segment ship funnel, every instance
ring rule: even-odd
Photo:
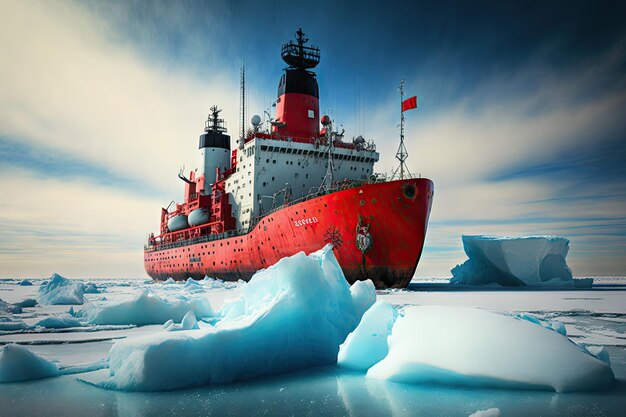
[[[205,123],[204,133],[199,138],[200,159],[199,170],[199,175],[204,175],[205,180],[203,190],[205,195],[211,194],[211,186],[216,180],[216,170],[219,168],[225,168],[229,166],[230,160],[230,136],[226,134],[226,129],[224,120],[219,117],[220,110],[215,106],[213,106]]]
[[[282,45],[281,58],[290,66],[285,69],[279,83],[276,104],[276,114],[275,121],[281,125],[272,123],[272,132],[289,137],[297,137],[313,141],[319,136],[319,89],[315,73],[310,70],[314,68],[320,63],[320,52],[318,48],[307,44],[308,40],[300,28],[296,34],[296,39]]]

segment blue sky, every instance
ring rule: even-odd
[[[392,171],[397,143],[397,84],[405,78],[407,93],[419,95],[419,109],[407,113],[407,142],[410,169],[435,180],[436,194],[425,252],[417,272],[418,276],[449,276],[449,269],[464,260],[460,234],[557,234],[571,238],[570,264],[576,276],[626,275],[626,256],[626,27],[620,22],[626,8],[615,2],[389,2],[87,1],[0,1],[0,191],[5,197],[0,216],[0,276],[49,276],[52,272],[81,277],[143,276],[142,246],[147,233],[158,228],[159,207],[182,197],[182,186],[176,177],[179,167],[195,168],[197,138],[210,105],[221,105],[232,135],[237,133],[239,67],[244,59],[247,67],[248,114],[261,114],[274,98],[282,67],[278,49],[300,26],[323,52],[318,71],[321,109],[343,125],[348,136],[361,134],[376,141],[381,155],[378,171]]]

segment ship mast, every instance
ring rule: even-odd
[[[404,80],[402,80],[398,89],[400,93],[400,108],[401,112],[400,125],[400,144],[396,154],[396,157],[400,162],[399,166],[395,169],[392,175],[392,179],[395,179],[397,175],[400,179],[404,179],[406,174],[407,177],[412,177],[405,162],[408,157],[408,152],[404,144],[404,112],[402,106],[404,94],[403,85],[404,87]]]
[[[246,111],[245,106],[245,63],[243,63],[240,72],[240,113],[241,117],[240,122],[240,132],[239,149],[243,149],[245,144],[245,138],[246,134],[245,129],[245,115]]]
[[[329,117],[326,115],[322,117],[321,122],[325,129],[326,130],[325,134],[326,142],[328,146],[327,151],[328,154],[327,171],[322,181],[322,184],[320,188],[327,192],[331,191],[333,184],[335,180],[334,175],[333,152],[333,145],[332,122]]]

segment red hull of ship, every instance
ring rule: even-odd
[[[284,257],[303,251],[307,254],[318,250],[330,243],[347,280],[351,283],[360,280],[371,279],[377,287],[406,287],[414,275],[423,247],[433,196],[433,182],[427,179],[409,179],[382,183],[365,185],[329,194],[286,207],[264,217],[249,233],[227,238],[175,247],[168,249],[156,247],[146,250],[144,254],[145,269],[149,276],[157,280],[164,280],[170,277],[176,280],[184,280],[188,278],[201,279],[208,276],[226,280],[249,280],[257,270],[268,267]]]

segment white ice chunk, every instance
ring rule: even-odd
[[[385,301],[377,301],[363,316],[359,325],[353,332],[349,334],[345,342],[341,345],[338,357],[338,365],[347,368],[356,370],[365,371],[384,358],[388,352],[388,348],[387,339],[390,334],[398,314],[396,309]]]
[[[14,344],[9,344],[0,348],[0,383],[15,382],[52,377],[58,376],[59,372],[58,367],[54,364],[29,351],[29,350],[22,346]]]
[[[100,293],[100,291],[95,283],[87,283],[84,288],[84,293],[89,294],[96,294]]]
[[[368,370],[367,377],[413,383],[430,382],[472,386],[486,386],[543,389],[551,389],[558,392],[582,391],[606,388],[613,384],[614,376],[610,367],[604,362],[580,349],[565,336],[527,321],[478,309],[434,306],[413,306],[405,309],[404,315],[397,318],[389,340],[389,353],[384,359]]]
[[[36,326],[39,326],[51,329],[56,329],[77,327],[81,327],[82,325],[80,321],[74,317],[67,313],[56,316],[51,316],[44,318],[36,323]]]
[[[525,320],[542,326],[547,329],[555,331],[563,335],[563,336],[567,336],[566,326],[561,322],[557,320],[543,320],[533,314],[527,313],[518,313],[515,317],[519,319]]]
[[[185,286],[194,286],[198,287],[201,286],[200,282],[190,277],[185,282]]]
[[[173,323],[173,320],[168,320],[164,325],[164,329],[167,331],[190,330],[195,330],[199,329],[197,320],[193,311],[190,311],[185,314],[180,324]]]
[[[491,409],[480,410],[473,413],[468,417],[500,417],[501,413],[499,409],[497,408],[489,408]]]
[[[23,311],[21,306],[12,304],[8,304],[5,308],[5,309],[8,313],[15,314],[21,314]]]
[[[79,313],[90,323],[100,325],[139,325],[162,324],[171,319],[178,322],[182,320],[186,313],[191,310],[199,318],[212,315],[213,311],[207,299],[203,298],[196,298],[188,299],[181,296],[179,300],[171,301],[166,300],[147,289],[129,299],[100,306],[90,306]]]
[[[54,273],[49,280],[44,282],[40,287],[38,300],[41,305],[80,305],[84,303],[84,298],[83,296],[85,287],[82,282],[70,280]]]
[[[376,301],[376,296],[375,287],[372,281],[368,279],[369,280],[363,281],[356,281],[350,288],[351,293],[354,301],[355,308],[358,314],[362,316],[365,311],[373,305]]]
[[[184,286],[184,290],[190,293],[197,293],[204,292],[204,289],[200,283],[200,282],[195,280],[191,278],[188,278]]]
[[[24,299],[24,300],[15,304],[23,308],[29,308],[34,307],[38,304],[36,300],[34,299]]]
[[[0,331],[10,331],[21,330],[27,328],[28,326],[24,321],[7,316],[0,316]]]
[[[589,354],[594,356],[600,360],[604,362],[609,366],[611,365],[610,357],[609,353],[604,346],[588,345],[579,342],[577,345],[580,349]]]
[[[249,283],[242,286],[240,298],[229,302],[224,309],[227,313],[214,327],[208,326],[192,332],[162,332],[152,335],[119,341],[111,348],[109,363],[110,378],[100,386],[128,390],[167,390],[214,383],[223,383],[336,362],[339,346],[356,326],[360,318],[356,311],[352,293],[329,246],[322,251],[306,256],[303,252],[281,260],[276,264],[255,274]]]
[[[569,240],[563,237],[549,236],[511,237],[489,236],[462,236],[464,250],[469,259],[462,264],[452,269],[452,283],[475,285],[482,285],[496,283],[507,286],[577,286],[573,280],[572,273],[565,260],[569,249]],[[590,286],[593,281],[584,283]]]

